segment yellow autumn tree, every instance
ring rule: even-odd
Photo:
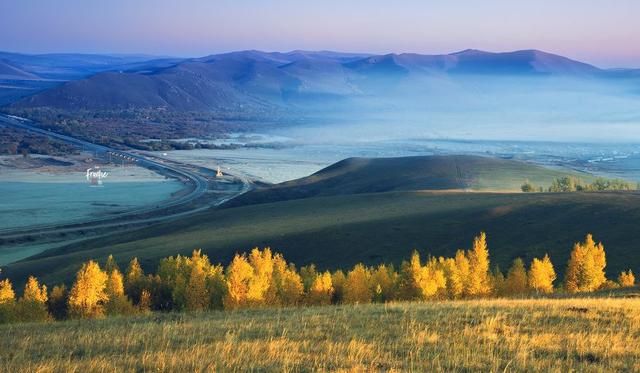
[[[48,298],[47,293],[47,289],[46,285],[40,285],[38,281],[34,276],[30,276],[25,286],[23,297],[22,299],[26,301],[35,302],[43,304],[47,302]]]
[[[227,290],[224,298],[223,303],[225,309],[234,309],[243,307],[247,305],[248,292],[249,286],[254,274],[253,268],[247,259],[246,255],[235,254],[234,258],[227,268],[226,280]]]
[[[471,274],[470,262],[466,254],[463,250],[457,250],[454,259],[455,265],[455,269],[457,274],[458,280],[461,284],[461,288],[457,296],[467,295],[470,281],[469,279]]]
[[[71,290],[68,302],[69,310],[69,315],[74,318],[87,318],[100,317],[104,315],[103,305],[108,299],[106,292],[107,277],[106,273],[101,270],[98,264],[93,260],[83,264],[81,268],[77,273],[76,280]]]
[[[331,274],[327,271],[320,274],[317,274],[306,296],[306,303],[310,305],[327,305],[331,303],[334,291],[332,278]]]
[[[400,277],[401,298],[411,300],[422,300],[429,299],[435,296],[440,289],[444,289],[446,285],[446,280],[444,272],[439,266],[435,259],[428,260],[425,266],[421,265],[420,257],[418,252],[414,251],[409,262],[402,262]]]
[[[635,286],[635,277],[632,271],[630,269],[626,271],[622,271],[619,275],[618,280],[619,285],[622,287],[631,287]]]
[[[124,282],[123,277],[117,266],[111,266],[110,272],[107,276],[107,281],[105,291],[108,299],[104,307],[106,315],[119,315],[134,314],[134,308],[131,302],[126,296],[124,292]]]
[[[553,283],[556,279],[556,274],[552,263],[548,254],[545,255],[542,260],[534,258],[531,263],[528,275],[528,287],[538,293],[553,293]]]
[[[360,263],[355,265],[353,269],[348,272],[344,286],[344,294],[343,303],[356,304],[370,303],[373,295],[372,289],[370,287],[369,282],[371,275],[370,270]]]
[[[18,320],[17,314],[15,294],[11,282],[7,279],[0,281],[0,324],[14,322]]]
[[[40,285],[36,277],[30,276],[24,288],[23,296],[18,303],[17,315],[21,321],[42,321],[50,319],[50,317],[47,306],[47,302],[48,298],[46,285]]]
[[[295,266],[286,262],[281,254],[275,254],[273,257],[273,272],[271,284],[271,288],[267,292],[267,303],[273,305],[283,305],[288,306],[297,305],[302,299],[304,292],[303,280],[296,270]]]
[[[472,249],[468,253],[467,255],[469,263],[469,274],[465,293],[470,296],[481,296],[491,294],[491,284],[489,276],[489,268],[490,264],[489,259],[489,252],[487,246],[485,233],[481,232],[474,240]]]
[[[454,258],[449,258],[439,257],[438,260],[439,266],[443,272],[445,279],[445,283],[446,283],[444,295],[449,298],[453,299],[457,299],[462,295],[464,288],[464,284],[461,271],[457,268],[456,261]]]
[[[520,295],[526,293],[528,289],[528,284],[527,273],[525,268],[524,263],[521,258],[516,258],[513,262],[511,267],[508,272],[506,277],[504,286],[505,290],[505,294],[510,295]]]
[[[262,251],[257,248],[254,248],[249,255],[249,262],[253,270],[253,274],[250,278],[247,290],[247,301],[253,306],[262,306],[268,304],[274,297],[273,293],[269,295],[269,290],[274,288],[272,287],[273,273],[273,257],[270,248],[266,248]]]
[[[15,300],[15,293],[13,289],[12,284],[9,279],[5,279],[5,280],[0,281],[0,304],[5,303],[14,302]]]
[[[596,244],[591,234],[588,234],[583,243],[576,243],[570,256],[565,276],[565,284],[567,291],[572,293],[579,292],[589,292],[597,290],[606,282],[606,278],[604,270],[606,262],[604,246],[600,243]]]
[[[117,296],[124,296],[124,281],[122,275],[118,269],[113,269],[109,274],[106,287],[106,292],[110,297]]]
[[[445,295],[446,291],[446,278],[443,270],[435,258],[430,258],[423,267],[421,273],[421,277],[419,281],[419,285],[422,299],[430,299],[435,297],[439,294]]]

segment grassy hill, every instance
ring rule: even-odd
[[[455,156],[425,156],[382,158],[349,158],[334,164],[307,177],[251,191],[229,202],[226,206],[236,206],[322,196],[328,196],[396,191],[435,190],[515,191],[519,191],[524,181],[528,180],[537,185],[546,186],[550,185],[553,179],[566,176],[569,172],[553,170],[524,162],[488,157],[465,155]],[[569,173],[587,180],[593,179],[589,174]]]
[[[473,237],[483,230],[488,233],[492,261],[505,269],[514,258],[520,256],[526,260],[549,253],[558,271],[562,272],[572,245],[589,232],[605,243],[609,276],[615,276],[622,269],[630,268],[639,273],[640,259],[637,249],[640,238],[637,223],[640,219],[640,195],[636,193],[591,193],[537,194],[418,192],[389,192],[382,193],[313,198],[216,210],[194,216],[177,223],[167,223],[124,234],[120,234],[50,251],[3,268],[3,273],[17,282],[24,281],[30,273],[50,284],[60,281],[70,281],[82,262],[90,258],[103,260],[111,253],[124,265],[134,256],[139,257],[144,268],[154,269],[160,258],[179,253],[187,254],[199,247],[215,261],[228,262],[236,251],[245,251],[255,246],[270,246],[298,265],[314,262],[322,268],[348,267],[360,261],[371,264],[382,262],[398,262],[409,256],[414,247],[424,254],[451,256],[458,248],[468,248]]]
[[[168,222],[129,232],[116,234],[50,250],[3,268],[3,273],[19,285],[32,273],[49,285],[62,281],[71,282],[81,263],[91,258],[103,260],[112,253],[123,267],[134,257],[138,257],[146,270],[154,270],[160,258],[201,248],[214,262],[228,263],[236,252],[247,251],[256,246],[270,246],[298,265],[313,263],[326,269],[347,268],[359,262],[374,264],[382,262],[401,263],[415,248],[423,254],[451,256],[460,248],[468,248],[474,236],[484,230],[488,235],[492,263],[506,269],[514,258],[521,257],[527,262],[549,252],[559,274],[563,272],[572,245],[589,233],[605,243],[609,276],[614,277],[623,269],[631,268],[635,272],[640,272],[640,257],[637,250],[640,234],[636,225],[640,218],[640,192],[548,193],[467,192],[448,188],[468,186],[479,187],[523,180],[526,176],[535,181],[555,176],[558,172],[522,163],[490,158],[489,157],[417,157],[368,160],[350,159],[336,164],[310,177],[249,194],[242,203],[265,202],[236,207],[210,210],[175,222]],[[266,203],[264,197],[281,200]],[[447,190],[422,190],[442,188]]]
[[[24,324],[0,326],[0,356],[4,370],[14,372],[27,371],[355,371],[637,371],[640,367],[640,299],[530,299],[526,300],[486,300],[420,303],[379,304],[355,306],[337,306],[291,309],[270,309],[192,314],[154,314],[149,316],[87,321],[69,321],[45,324]]]

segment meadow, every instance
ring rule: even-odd
[[[416,248],[423,255],[452,256],[456,250],[467,246],[478,232],[486,230],[493,264],[507,270],[514,258],[521,257],[527,262],[548,252],[556,264],[566,263],[572,246],[590,232],[596,240],[604,243],[608,256],[607,273],[612,279],[621,271],[630,268],[638,274],[640,263],[636,251],[638,239],[637,221],[640,217],[640,205],[637,192],[557,193],[479,193],[418,191],[414,192],[392,192],[312,198],[208,211],[176,222],[159,224],[155,226],[47,251],[41,254],[3,267],[3,274],[13,280],[17,288],[21,288],[28,275],[34,275],[47,284],[71,283],[80,265],[91,257],[102,262],[112,253],[122,268],[135,256],[146,271],[153,271],[162,257],[178,254],[189,255],[198,247],[214,262],[229,263],[236,252],[243,252],[255,247],[271,247],[299,266],[314,263],[321,269],[348,268],[359,262],[374,265],[382,262],[398,264]],[[558,265],[556,269],[561,279],[564,266]]]
[[[549,371],[556,372],[579,371],[638,371],[640,367],[640,301],[635,290],[617,294],[622,297],[587,298],[466,300],[418,303],[398,303],[204,312],[152,314],[146,316],[9,325],[0,326],[0,367],[7,372],[30,372],[159,371],[412,371]]]

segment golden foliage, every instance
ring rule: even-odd
[[[572,293],[579,292],[587,292],[594,291],[600,288],[606,281],[604,269],[606,265],[605,251],[602,243],[595,243],[591,234],[587,234],[584,243],[576,243],[570,256],[565,277],[565,285],[567,290]]]
[[[540,293],[551,293],[556,276],[553,265],[548,255],[533,259],[528,273],[522,260],[516,259],[505,277],[497,267],[489,274],[489,254],[485,233],[481,234],[474,239],[471,250],[458,250],[453,258],[429,257],[423,265],[416,250],[397,272],[392,265],[381,264],[372,268],[358,262],[346,275],[342,270],[319,272],[313,264],[302,267],[299,271],[280,254],[273,254],[269,247],[262,250],[255,248],[248,254],[237,254],[226,268],[219,264],[212,266],[208,257],[195,249],[190,257],[180,255],[161,259],[156,274],[146,276],[135,257],[130,263],[124,278],[111,255],[104,264],[109,272],[102,271],[96,262],[90,261],[82,265],[69,296],[63,286],[55,286],[48,301],[46,287],[32,277],[27,282],[23,296],[18,303],[9,280],[0,281],[0,322],[49,319],[49,313],[58,320],[66,317],[87,318],[109,315],[145,313],[151,310],[179,310],[234,309],[250,307],[370,303],[403,300],[457,299],[465,297],[483,297],[491,294],[499,296],[524,294],[531,290]],[[584,243],[576,244],[569,260],[566,279],[568,291],[589,291],[620,286],[634,286],[635,278],[630,270],[621,273],[617,282],[609,281],[604,277],[605,257],[603,244],[596,244],[589,234]],[[129,298],[137,297],[136,306]]]
[[[371,276],[370,270],[361,264],[357,264],[347,275],[344,287],[344,295],[343,302],[352,304],[367,303],[371,302],[373,294],[372,290],[369,285],[369,283]]]
[[[12,285],[8,278],[4,280],[0,281],[0,304],[5,303],[11,302],[15,301],[15,293],[13,289]]]
[[[107,277],[106,273],[101,270],[98,264],[94,261],[89,261],[83,265],[77,274],[76,280],[70,293],[68,303],[70,316],[77,318],[86,318],[99,317],[104,314],[103,305],[108,299],[106,291]]]
[[[545,254],[542,260],[535,258],[532,260],[529,271],[528,278],[529,287],[533,290],[540,293],[553,293],[553,283],[556,279],[556,274],[552,263],[548,254]]]
[[[124,293],[124,282],[123,277],[116,265],[112,266],[111,271],[108,276],[105,292],[107,295],[108,299],[104,306],[105,312],[108,315],[119,315],[135,313],[133,305]]]
[[[469,276],[466,290],[466,294],[470,296],[479,296],[491,294],[491,286],[489,276],[489,252],[487,246],[485,233],[481,232],[474,240],[472,250],[469,251],[467,255],[469,263]]]
[[[273,258],[273,270],[272,289],[268,293],[268,304],[289,306],[296,305],[301,301],[304,293],[304,287],[302,278],[297,272],[293,264],[287,264],[281,254],[276,254]]]
[[[47,287],[43,284],[41,287],[36,277],[30,276],[25,286],[22,300],[33,302],[45,304],[48,299],[47,292]]]
[[[630,269],[626,271],[622,271],[619,275],[618,280],[619,285],[622,287],[631,287],[635,286],[635,277],[632,271]]]
[[[331,303],[334,292],[332,277],[330,273],[327,271],[321,274],[317,274],[309,291],[307,297],[307,304],[314,305],[327,305]]]
[[[253,268],[247,259],[246,255],[242,255],[236,254],[227,269],[227,274],[226,278],[227,290],[223,303],[225,309],[233,309],[247,305],[249,285],[253,277]]]
[[[117,268],[113,268],[111,272],[109,272],[108,279],[106,287],[106,293],[110,298],[124,295],[124,285],[123,276]]]

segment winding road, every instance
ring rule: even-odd
[[[30,120],[9,115],[0,114],[0,126],[4,126],[21,129],[42,135],[80,147],[86,150],[130,162],[158,173],[183,180],[191,185],[191,190],[187,194],[177,198],[168,200],[163,203],[148,207],[132,210],[109,216],[66,223],[48,224],[18,228],[0,229],[0,238],[5,239],[13,238],[38,233],[66,233],[81,230],[143,224],[172,219],[207,209],[213,206],[217,206],[251,189],[251,182],[240,176],[235,177],[242,182],[242,186],[238,193],[221,199],[210,205],[199,206],[195,205],[187,210],[156,216],[147,216],[136,219],[136,216],[147,215],[169,209],[190,207],[189,205],[207,192],[210,182],[204,177],[190,170],[188,165],[162,159],[154,155],[119,150],[85,141],[80,139],[46,130],[38,127]]]

